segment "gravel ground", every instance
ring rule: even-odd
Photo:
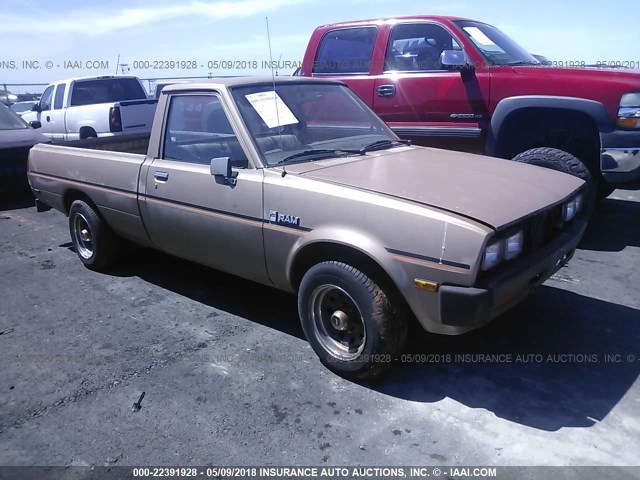
[[[142,251],[109,275],[86,270],[72,251],[65,216],[54,211],[37,214],[28,197],[0,198],[0,465],[619,465],[638,465],[640,438],[640,191],[618,190],[601,205],[573,261],[526,301],[484,329],[459,337],[442,337],[419,333],[413,335],[407,352],[424,355],[424,362],[399,364],[385,380],[355,384],[326,371],[307,344],[297,318],[295,297],[152,251]],[[131,409],[143,391],[140,411]]]

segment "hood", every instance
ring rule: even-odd
[[[514,73],[533,77],[543,77],[547,79],[573,79],[590,82],[605,82],[633,88],[640,89],[640,70],[632,70],[624,68],[598,68],[594,67],[576,68],[536,67],[531,67],[523,66],[521,67],[511,67]]]
[[[26,147],[30,147],[38,143],[46,143],[51,141],[49,138],[31,128],[23,128],[25,129],[4,130],[0,130],[0,149]]]
[[[319,180],[399,198],[462,215],[498,229],[536,212],[563,201],[585,183],[576,177],[548,169],[490,157],[423,147],[402,147],[384,151],[371,153],[361,157],[322,161],[287,166],[287,172]]]
[[[541,76],[549,77],[558,76],[570,77],[574,78],[598,80],[603,79],[614,82],[622,82],[635,85],[636,87],[640,87],[640,70],[636,70],[620,68],[599,68],[595,67],[573,68],[563,68],[539,66],[516,66],[512,68],[515,73],[520,75]]]
[[[619,102],[624,94],[640,91],[640,71],[603,68],[558,68],[517,66],[519,67],[509,67],[510,74],[502,73],[508,77],[518,76],[521,81],[510,87],[502,87],[507,91],[511,91],[510,88],[518,88],[509,94],[517,95],[528,94],[575,97],[593,100],[601,103],[609,110],[610,120],[614,121],[617,114]]]

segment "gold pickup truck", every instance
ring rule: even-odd
[[[409,322],[415,318],[429,333],[460,334],[483,325],[517,303],[569,260],[585,229],[583,180],[563,173],[499,159],[413,146],[399,139],[356,95],[340,82],[292,77],[271,79],[238,78],[169,86],[162,89],[151,135],[77,141],[64,145],[35,145],[29,155],[28,176],[39,210],[54,208],[68,215],[72,242],[81,261],[90,268],[101,271],[117,260],[122,240],[142,245],[297,294],[300,320],[308,340],[323,363],[342,375],[361,378],[382,373],[403,350]]]

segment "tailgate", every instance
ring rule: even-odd
[[[115,105],[120,107],[120,113],[124,133],[137,133],[143,131],[150,131],[154,116],[157,104],[157,100],[139,100],[119,102]]]

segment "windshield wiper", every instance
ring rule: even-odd
[[[378,140],[359,149],[358,153],[362,155],[370,151],[385,149],[390,148],[398,144],[407,145],[411,144],[410,140],[393,140],[386,139],[382,140]]]
[[[531,65],[529,66],[536,65],[541,65],[541,62],[523,61],[516,61],[512,62],[508,62],[502,65],[511,66],[520,66]]]
[[[277,162],[276,165],[284,164],[293,160],[299,159],[304,157],[315,156],[321,157],[334,156],[344,156],[351,153],[358,153],[358,151],[341,150],[321,149],[310,149],[294,154],[290,155]]]
[[[410,140],[393,140],[385,139],[383,140],[378,140],[359,149],[350,149],[346,148],[342,149],[310,149],[290,155],[275,163],[275,165],[283,164],[302,158],[309,157],[345,156],[351,154],[356,154],[363,155],[370,151],[385,149],[398,144],[406,145],[410,145]]]

